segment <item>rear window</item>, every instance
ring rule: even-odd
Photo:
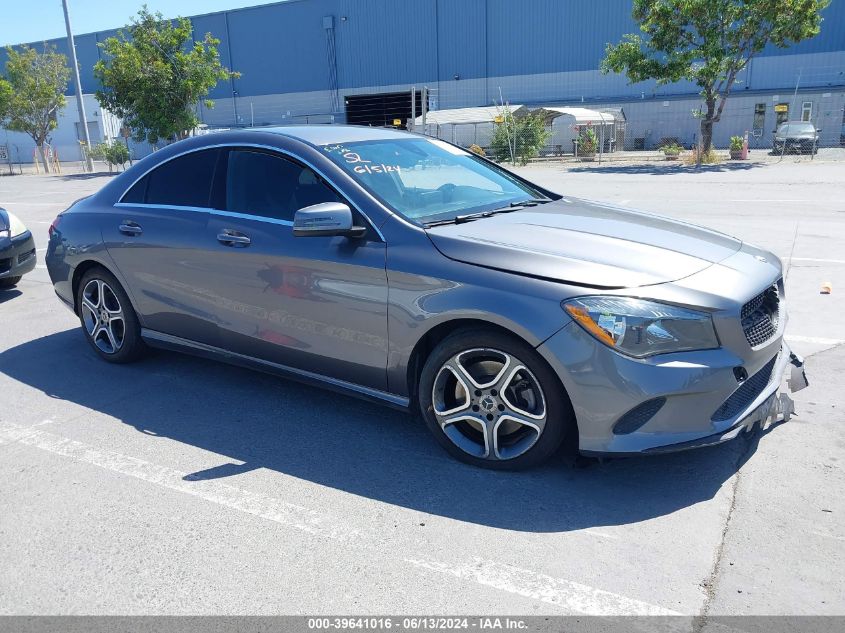
[[[151,172],[132,187],[123,198],[121,202],[155,204],[171,206],[209,207],[212,186],[219,150],[214,149],[195,152],[170,160]]]
[[[784,123],[779,129],[779,134],[797,134],[814,133],[814,126],[810,123]]]

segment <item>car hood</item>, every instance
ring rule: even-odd
[[[465,223],[437,226],[425,230],[437,249],[447,257],[461,262],[584,286],[600,288],[620,288],[650,285],[673,281],[696,273],[731,256],[741,248],[742,242],[726,235],[690,224],[598,203],[568,197],[535,207],[480,219]]]

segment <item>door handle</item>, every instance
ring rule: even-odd
[[[250,245],[251,241],[249,237],[236,231],[228,229],[223,229],[217,236],[218,241],[227,246],[238,247],[245,247]]]
[[[126,221],[119,225],[119,231],[125,235],[136,236],[142,234],[142,228],[137,224],[131,221]]]

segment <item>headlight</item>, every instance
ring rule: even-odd
[[[583,328],[601,342],[622,353],[639,358],[664,353],[718,348],[719,344],[710,315],[706,313],[655,302],[623,297],[603,296],[574,298],[562,304],[567,313]]]
[[[9,222],[9,233],[12,238],[16,237],[26,232],[27,231],[26,227],[20,219],[12,213],[7,211]]]

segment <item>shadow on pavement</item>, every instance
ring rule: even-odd
[[[187,475],[186,480],[227,479],[237,487],[237,475],[251,470],[265,468],[367,498],[472,523],[527,532],[555,532],[644,521],[711,499],[756,448],[756,437],[680,454],[614,460],[579,470],[557,458],[541,468],[519,474],[487,471],[457,463],[438,447],[421,421],[410,415],[271,376],[192,357],[161,352],[133,365],[109,365],[94,355],[79,330],[68,330],[33,340],[0,353],[0,372],[47,394],[111,416],[145,434],[167,437],[244,463],[227,463]]]
[[[719,173],[743,171],[747,171],[757,168],[764,167],[767,163],[757,162],[725,162],[713,165],[691,166],[666,161],[651,164],[617,165],[612,164],[574,167],[567,170],[568,172],[583,173],[596,173],[646,175],[693,174],[700,173]]]
[[[84,173],[78,174],[69,174],[60,176],[61,179],[65,181],[86,180],[114,177],[123,172],[107,172]]]
[[[22,292],[16,288],[12,287],[13,288],[0,288],[0,304],[15,298],[22,295]]]

